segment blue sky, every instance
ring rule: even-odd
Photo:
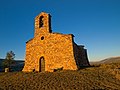
[[[89,49],[88,50],[88,54],[90,61],[102,60],[103,59],[108,57],[119,56],[120,56],[120,0],[1,0],[0,3],[0,58],[5,58],[7,52],[11,50],[16,54],[16,59],[24,59],[25,57],[25,42],[30,39],[33,38],[34,32],[34,19],[39,13],[43,11],[51,14],[52,16],[52,28],[53,32],[58,32],[67,34],[71,33],[74,34],[75,38],[75,42],[78,44],[85,45],[85,48]]]

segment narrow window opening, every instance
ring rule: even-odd
[[[39,29],[41,26],[42,28],[44,24],[43,21],[44,17],[42,16],[40,16],[39,23]]]

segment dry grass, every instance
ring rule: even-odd
[[[41,73],[28,73],[18,72],[4,73],[0,73],[0,89],[7,90],[83,90],[100,89],[112,89],[112,90],[116,89],[120,89],[120,64],[103,64],[105,65],[100,65],[79,70],[80,71],[62,71],[50,73],[49,72]]]

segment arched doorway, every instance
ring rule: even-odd
[[[42,56],[39,61],[39,70],[40,72],[44,72],[45,70],[45,60],[43,56]]]

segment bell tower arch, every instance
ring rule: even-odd
[[[39,14],[35,19],[35,31],[34,36],[38,35],[40,33],[52,33],[51,26],[51,18],[50,14],[43,12]]]

